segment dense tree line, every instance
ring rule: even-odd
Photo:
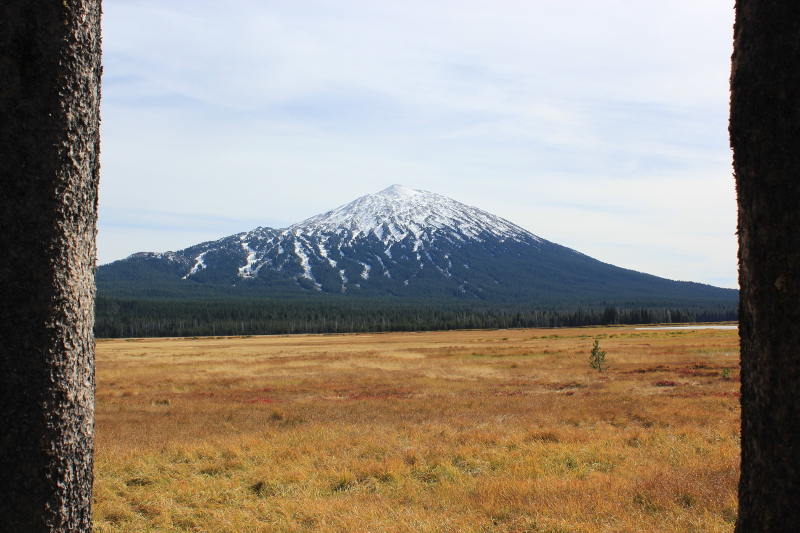
[[[96,302],[95,335],[102,338],[182,336],[371,332],[577,326],[614,324],[685,323],[736,320],[736,308],[732,306],[668,308],[656,307],[627,308],[614,306],[568,309],[541,309],[514,307],[396,302],[391,300],[336,301],[259,299],[255,300],[124,300],[101,297]]]

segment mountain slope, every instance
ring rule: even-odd
[[[205,295],[290,296],[313,293],[364,296],[397,296],[436,299],[537,302],[542,304],[601,305],[610,303],[632,305],[658,305],[677,302],[735,302],[739,292],[690,282],[677,282],[612,266],[541,238],[501,218],[437,194],[395,185],[283,229],[260,228],[173,252],[134,254],[127,259],[99,267],[97,278],[99,293],[129,296]]]

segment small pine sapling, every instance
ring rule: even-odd
[[[601,350],[600,351],[599,341],[600,340],[596,339],[592,348],[590,356],[590,364],[591,368],[595,369],[599,372],[602,372],[608,369],[608,365],[605,364],[605,360],[606,352]]]

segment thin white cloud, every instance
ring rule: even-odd
[[[284,226],[396,182],[441,193],[494,212],[549,238],[613,263],[669,277],[736,285],[735,220],[727,136],[727,88],[733,10],[718,2],[658,1],[447,1],[285,1],[107,0],[104,4],[103,180],[100,200],[107,215],[135,208],[189,217],[241,221],[244,231],[257,219],[261,225]],[[101,218],[100,251],[103,262],[128,255],[147,243],[146,237],[120,239]],[[635,215],[643,205],[654,218],[636,223]],[[523,201],[549,217],[526,216]],[[654,244],[650,248],[639,230],[645,226]],[[606,206],[601,217],[586,205]],[[153,240],[152,250],[163,248],[163,241]],[[701,232],[681,220],[704,225]]]

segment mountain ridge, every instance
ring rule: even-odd
[[[224,289],[229,293],[265,296],[312,293],[445,299],[474,299],[490,301],[569,301],[583,305],[599,305],[610,302],[735,301],[739,291],[696,283],[674,281],[610,265],[542,238],[502,218],[435,193],[394,185],[282,229],[261,227],[173,252],[141,252],[98,269],[98,289],[102,294],[124,289],[131,295],[158,287],[176,294],[201,290],[191,284],[206,284],[205,292]]]

